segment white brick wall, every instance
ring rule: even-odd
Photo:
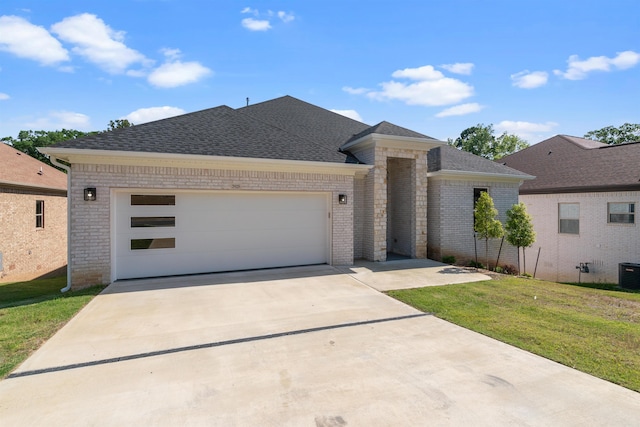
[[[485,240],[474,241],[473,218],[474,200],[474,188],[487,188],[496,208],[499,212],[498,219],[504,224],[506,220],[506,211],[514,204],[518,203],[519,184],[484,181],[470,181],[438,179],[432,178],[429,182],[429,199],[428,224],[429,236],[429,257],[440,261],[443,256],[455,256],[457,262],[465,264],[470,261],[475,259],[475,253],[477,248],[478,261],[485,264]],[[517,265],[517,250],[505,241],[500,250],[500,239],[489,239],[489,262],[493,267],[500,251],[499,265]]]
[[[636,211],[640,206],[640,192],[576,193],[548,195],[524,195],[519,198],[527,205],[527,210],[532,216],[538,240],[528,252],[527,265],[534,261],[540,247],[540,258],[536,277],[559,282],[578,282],[578,271],[575,267],[581,262],[589,262],[590,274],[582,274],[581,281],[589,282],[618,283],[618,264],[622,262],[640,263],[640,229],[638,225],[640,219],[636,213],[636,224],[609,224],[607,218],[607,203],[612,202],[636,203]],[[558,203],[580,203],[580,235],[562,234],[558,233]]]
[[[111,188],[131,188],[254,191],[307,191],[331,193],[332,209],[332,225],[331,238],[332,265],[349,265],[353,263],[354,176],[308,173],[240,171],[139,166],[73,164],[72,168],[70,193],[72,214],[71,223],[71,278],[73,287],[78,288],[99,283],[111,283],[111,239],[110,226]],[[85,187],[97,187],[97,200],[92,202],[84,201],[83,192]],[[340,193],[348,195],[347,205],[337,204]]]

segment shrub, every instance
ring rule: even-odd
[[[456,261],[455,256],[449,255],[442,257],[442,262],[448,264],[455,264]]]

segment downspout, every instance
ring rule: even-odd
[[[71,251],[70,247],[71,239],[71,199],[70,195],[71,183],[71,170],[69,166],[59,162],[58,159],[50,155],[49,158],[52,164],[65,170],[67,177],[67,285],[59,291],[65,293],[71,289]]]

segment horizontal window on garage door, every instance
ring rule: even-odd
[[[175,205],[175,195],[138,195],[132,194],[130,197],[132,207],[133,206],[162,206]]]
[[[175,248],[175,238],[154,238],[150,239],[131,239],[131,250],[139,250],[156,249],[160,249]]]
[[[131,217],[131,228],[150,227],[175,227],[175,216],[167,217]]]

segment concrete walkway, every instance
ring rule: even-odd
[[[160,425],[225,426],[494,425],[604,425],[619,426],[638,425],[640,414],[639,394],[560,365],[419,312],[380,293],[338,269],[326,266],[125,282],[112,284],[8,378],[0,382],[0,424],[9,426]],[[380,275],[369,269],[354,274]],[[416,268],[416,281],[425,273]]]

